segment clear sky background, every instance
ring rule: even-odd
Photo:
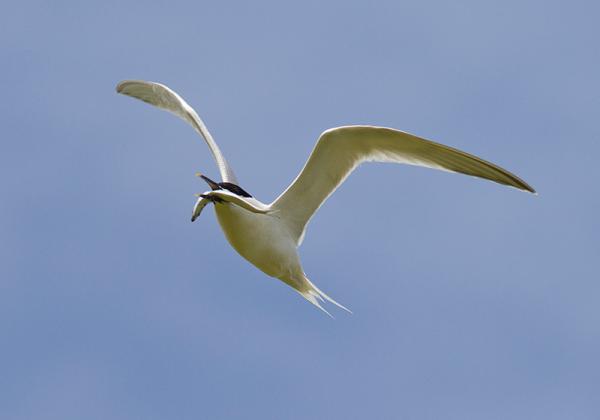
[[[600,74],[598,2],[512,1],[267,2],[193,1],[136,2],[107,0],[95,2],[69,1],[4,3],[0,21],[2,147],[0,159],[0,419],[369,419],[600,419],[600,247],[599,144]],[[223,237],[211,208],[193,224],[189,221],[196,194],[207,188],[193,173],[218,174],[207,148],[189,126],[169,114],[115,93],[116,82],[129,77],[163,82],[179,92],[199,111],[236,171],[242,187],[267,203],[276,197],[298,173],[322,130],[343,124],[373,124],[398,128],[471,152],[517,173],[540,192],[535,196],[468,177],[400,165],[367,164],[354,173],[313,219],[300,253],[308,276],[324,291],[354,311],[354,316],[336,310],[332,321],[283,284],[264,275],[236,254]]]

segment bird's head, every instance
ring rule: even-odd
[[[252,196],[240,187],[238,185],[228,182],[222,182],[218,183],[203,175],[204,174],[197,173],[196,175],[204,180],[208,184],[212,191],[225,190],[240,197],[251,198]],[[224,201],[217,195],[208,192],[201,194],[197,194],[198,199],[194,207],[191,221],[194,222],[208,203],[220,203]]]
[[[196,175],[203,179],[209,186],[213,191],[218,190],[227,190],[239,196],[249,198],[253,196],[237,185],[229,182],[220,182],[218,183],[214,181],[202,174],[198,173]]]
[[[196,175],[203,179],[207,183],[211,190],[215,191],[218,190],[226,190],[231,192],[242,197],[253,197],[248,192],[241,187],[230,182],[216,182],[201,173],[197,173]]]

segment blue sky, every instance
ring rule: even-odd
[[[600,417],[600,326],[598,154],[600,95],[597,2],[435,2],[139,2],[15,2],[4,4],[0,21],[2,152],[0,156],[0,417],[4,419],[230,419],[377,419],[596,419]],[[218,177],[207,149],[190,127],[170,115],[114,93],[116,82],[130,78],[161,81],[179,92],[199,111],[237,173],[241,186],[266,203],[276,197],[298,173],[322,130],[343,124],[373,124],[398,128],[471,152],[512,170],[539,190],[537,197],[472,178],[399,165],[365,165],[352,175],[312,220],[301,253],[307,275],[323,290],[355,312],[329,319],[284,285],[263,275],[229,248],[211,210],[193,224],[189,222],[195,193],[206,190],[195,171]]]

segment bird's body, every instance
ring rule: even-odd
[[[535,192],[529,185],[511,173],[491,163],[461,151],[417,137],[401,131],[383,127],[363,126],[347,126],[327,130],[320,137],[304,168],[293,182],[276,200],[269,204],[262,203],[240,187],[231,168],[198,115],[180,96],[165,86],[157,83],[140,81],[124,81],[117,86],[118,92],[140,99],[173,113],[190,123],[205,139],[219,168],[223,182],[218,183],[200,174],[212,189],[200,195],[193,210],[192,221],[196,219],[207,204],[213,203],[219,223],[228,241],[239,254],[266,274],[285,282],[312,303],[326,312],[320,303],[326,300],[342,308],[346,309],[318,289],[305,275],[297,249],[302,242],[308,222],[322,204],[359,164],[371,161],[411,164],[465,174],[482,178],[530,192]]]
[[[279,279],[297,289],[302,285],[303,273],[296,245],[292,236],[285,225],[276,214],[262,214],[250,212],[230,203],[215,203],[215,210],[219,223],[228,241],[239,254],[266,274]]]

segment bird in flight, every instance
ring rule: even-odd
[[[191,220],[195,221],[207,204],[212,203],[222,229],[231,246],[243,257],[266,274],[282,281],[294,289],[310,302],[328,314],[321,304],[327,301],[343,309],[348,310],[319,289],[306,276],[299,257],[298,248],[303,240],[308,222],[323,203],[360,164],[366,162],[382,162],[401,163],[460,173],[485,179],[532,193],[534,189],[520,178],[498,166],[465,152],[390,128],[358,125],[333,128],[322,133],[302,170],[284,192],[270,204],[262,203],[241,187],[231,167],[198,114],[183,98],[165,85],[149,81],[127,80],[118,84],[116,88],[118,93],[139,99],[174,114],[189,123],[206,141],[220,172],[221,182],[216,182],[202,174],[198,174],[211,189],[200,194],[194,207]]]

